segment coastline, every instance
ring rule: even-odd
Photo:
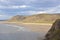
[[[50,29],[52,24],[46,23],[25,23],[13,22],[3,22],[2,24],[14,25],[15,25],[19,26],[24,27],[34,32],[45,32],[45,33]]]
[[[52,25],[52,23],[29,23],[17,22],[9,22],[3,21],[5,22],[0,22],[0,23],[9,24],[20,24],[31,25]]]
[[[51,27],[52,24],[46,23],[25,23],[15,22],[0,22],[0,24],[3,23],[2,24],[15,25],[26,28],[27,29],[31,30],[31,32],[35,32],[41,34],[42,36],[39,36],[42,40],[46,34]],[[43,34],[44,35],[42,35],[42,34]]]

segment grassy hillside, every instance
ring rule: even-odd
[[[20,15],[15,16],[9,20],[11,21],[15,21],[16,23],[16,21],[20,22],[29,23],[53,23],[56,19],[60,19],[60,14],[37,14],[37,15],[25,16],[18,16]]]
[[[17,16],[13,16],[11,19],[7,20],[11,22],[17,22],[22,21],[26,18],[25,17],[20,15],[15,15]]]

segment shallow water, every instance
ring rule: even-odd
[[[40,35],[40,33],[33,32],[26,28],[15,25],[2,24],[0,24],[0,40],[38,40],[40,36],[42,36],[44,34]]]

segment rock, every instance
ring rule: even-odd
[[[45,36],[45,39],[43,40],[60,40],[60,19],[57,19],[53,24],[51,28]]]

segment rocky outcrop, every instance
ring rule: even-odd
[[[45,39],[43,40],[60,40],[60,19],[57,19],[53,24],[51,28],[45,36]]]

